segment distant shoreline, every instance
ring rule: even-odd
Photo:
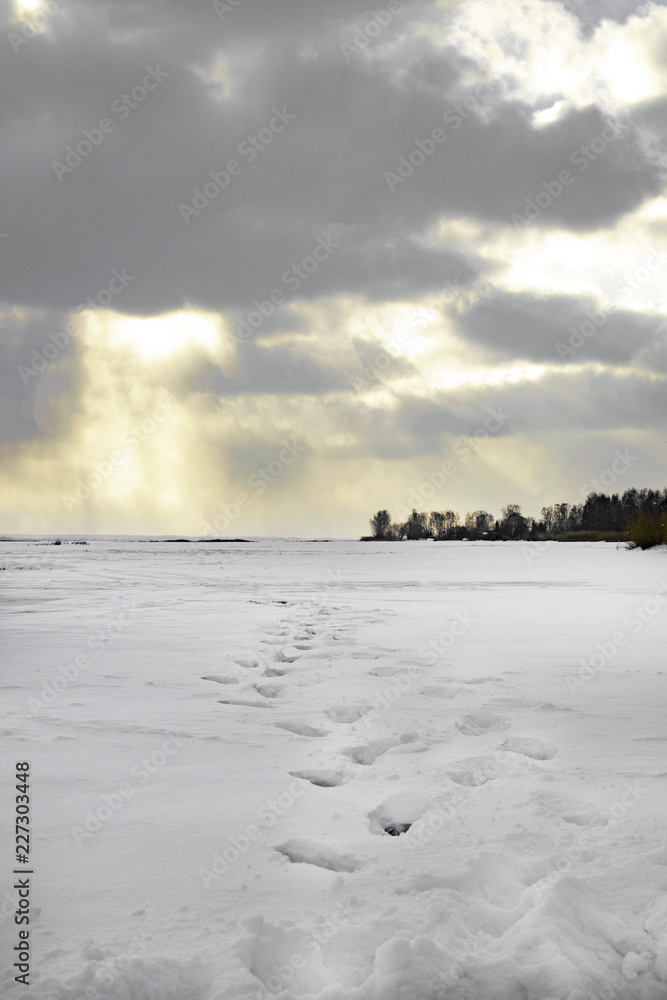
[[[427,541],[440,543],[447,542],[472,542],[476,541],[495,542],[506,542],[541,543],[550,541],[571,543],[576,542],[596,542],[617,543],[630,541],[626,532],[606,532],[582,531],[580,532],[568,532],[558,535],[545,535],[529,537],[518,537],[514,538],[506,537],[463,537],[455,539],[451,538],[404,539],[389,539],[372,536],[361,536],[359,542],[378,542]]]
[[[306,544],[361,543],[375,542],[383,544],[407,541],[463,543],[496,542],[500,541],[532,543],[557,542],[611,542],[616,543],[627,541],[627,535],[613,532],[607,533],[582,532],[580,533],[567,533],[561,536],[548,536],[525,538],[469,538],[445,539],[441,538],[413,539],[386,539],[369,536],[354,537],[346,536],[323,538],[313,538],[294,536],[260,536],[249,538],[210,538],[203,536],[164,538],[143,536],[85,535],[87,536],[42,535],[0,536],[0,543],[25,543],[44,546],[56,546],[67,545],[85,546],[91,543],[103,542],[147,544],[185,544],[190,545],[259,544],[272,541]],[[605,537],[589,537],[594,535],[602,535]]]

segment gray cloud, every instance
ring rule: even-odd
[[[106,286],[113,269],[125,267],[137,278],[113,306],[122,311],[151,314],[190,305],[241,310],[279,283],[281,274],[308,255],[316,239],[334,229],[342,235],[342,249],[298,290],[306,298],[347,291],[388,298],[418,292],[471,267],[455,255],[425,250],[418,242],[425,229],[449,214],[506,225],[567,168],[575,179],[541,214],[536,224],[586,230],[612,223],[662,187],[662,175],[630,128],[584,168],[570,163],[578,148],[601,136],[607,124],[596,107],[574,112],[548,128],[532,129],[524,106],[504,102],[502,86],[493,80],[478,100],[461,81],[465,65],[452,50],[439,49],[426,40],[405,40],[391,62],[347,61],[339,48],[352,15],[361,14],[361,5],[285,4],[282,19],[261,20],[242,4],[223,26],[208,5],[185,23],[185,3],[135,5],[131,38],[118,24],[129,14],[113,3],[90,10],[74,0],[51,21],[52,36],[35,38],[4,60],[0,69],[3,109],[0,137],[9,154],[1,186],[5,295],[8,300],[37,307],[67,309]],[[435,128],[443,128],[448,139],[392,189],[386,175],[396,173]],[[226,97],[206,75],[218,53],[227,57],[233,95]],[[133,109],[122,102],[144,79],[148,68],[167,74]],[[196,197],[232,159],[241,170],[218,195]],[[249,135],[271,137],[255,156],[237,152]],[[267,132],[277,109],[295,117],[281,131]],[[93,146],[84,129],[99,141],[77,165],[77,144]],[[250,58],[271,39],[270,59]],[[204,206],[184,220],[179,205]],[[411,16],[430,16],[431,6],[423,3]],[[468,95],[475,110],[456,105]],[[105,117],[113,131],[98,131]]]
[[[457,439],[479,437],[506,438],[518,435],[540,437],[554,433],[636,431],[664,425],[667,420],[667,394],[664,380],[638,375],[615,376],[611,374],[564,370],[549,374],[537,380],[520,383],[451,390],[430,401],[419,397],[402,396],[397,407],[389,411],[365,405],[353,407],[347,401],[331,405],[339,420],[356,438],[358,444],[336,450],[336,454],[371,454],[377,458],[389,460],[447,455]]]
[[[639,3],[635,0],[556,0],[579,20],[586,33],[590,33],[604,20],[611,20],[623,23],[647,4]],[[651,0],[655,7],[665,6],[665,0]]]
[[[471,342],[482,345],[499,357],[550,363],[581,363],[589,361],[597,361],[613,366],[625,366],[637,361],[665,372],[667,357],[665,350],[667,325],[662,317],[620,309],[601,309],[593,300],[555,295],[540,297],[528,294],[514,294],[499,292],[480,300],[459,319],[459,331]]]
[[[0,0],[0,38],[6,50],[0,65],[0,136],[5,156],[0,192],[2,298],[8,310],[0,339],[3,455],[13,470],[14,456],[28,456],[20,474],[39,482],[56,442],[65,481],[80,462],[96,462],[95,449],[125,404],[139,410],[165,386],[184,404],[173,418],[173,441],[182,441],[194,491],[207,494],[212,453],[223,493],[225,472],[242,482],[257,464],[273,457],[276,426],[302,429],[325,477],[340,459],[353,479],[378,458],[381,478],[387,463],[445,455],[456,440],[483,428],[490,411],[508,414],[494,435],[527,439],[560,462],[559,437],[610,437],[664,427],[666,355],[663,316],[629,311],[623,300],[574,354],[558,358],[556,346],[587,321],[588,298],[532,292],[530,273],[521,292],[483,292],[487,281],[507,281],[498,246],[512,254],[513,225],[541,251],[544,231],[565,230],[573,238],[615,227],[614,240],[652,239],[661,247],[667,231],[657,214],[635,223],[627,217],[664,188],[665,99],[636,105],[615,136],[598,106],[571,109],[557,121],[536,128],[533,106],[511,99],[514,81],[493,78],[493,65],[480,66],[417,28],[443,25],[443,9],[432,0],[411,0],[365,51],[354,46],[359,29],[370,17],[366,0],[244,0],[221,20],[211,3],[182,0],[72,0],[50,18],[46,31],[16,44],[9,0]],[[225,377],[210,346],[183,345],[178,354],[116,354],[102,327],[85,345],[67,344],[42,372],[24,381],[17,370],[64,325],[66,314],[86,299],[129,315],[157,315],[178,309],[222,311],[233,326],[277,291],[284,300],[238,350],[238,371]],[[455,285],[485,297],[447,314],[467,350],[490,367],[511,360],[552,363],[542,379],[432,391],[430,375],[446,362],[427,329],[419,344],[420,373],[408,357],[396,357],[370,381],[387,392],[369,396],[354,383],[382,349],[374,323],[377,303],[410,302]],[[570,0],[588,36],[604,16],[622,23],[635,9],[625,0]],[[164,458],[155,437],[137,454],[137,482],[153,482]],[[346,324],[347,298],[365,301],[371,318],[363,334]],[[284,492],[305,473],[301,464],[279,482]],[[299,301],[320,302],[319,310],[298,309]],[[324,440],[325,428],[335,428],[335,447]],[[98,396],[80,391],[85,377]],[[298,426],[311,412],[322,419]]]
[[[249,342],[238,347],[239,373],[233,376],[225,377],[219,369],[211,370],[205,387],[222,397],[245,395],[302,395],[306,394],[319,395],[335,390],[349,389],[348,379],[332,367],[327,367],[309,358],[301,356],[289,348],[280,346],[262,347],[255,343]]]
[[[25,316],[6,312],[0,318],[0,443],[7,443],[30,439],[62,428],[75,405],[80,376],[78,361],[77,342],[65,333],[67,315],[51,311],[30,311]]]

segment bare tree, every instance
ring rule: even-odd
[[[527,523],[521,512],[520,506],[515,504],[510,504],[503,508],[499,527],[502,534],[511,538],[517,538],[525,535],[527,528]]]
[[[453,511],[449,510],[444,512],[436,511],[430,513],[428,524],[429,529],[434,538],[445,539],[452,536],[453,530],[459,523],[459,514]]]
[[[374,538],[383,539],[388,539],[392,537],[392,531],[391,516],[387,510],[379,510],[370,520],[370,526]]]
[[[484,534],[493,531],[494,521],[493,515],[486,511],[482,510],[478,510],[471,513],[466,513],[465,526],[468,532],[475,537],[479,537]]]
[[[413,510],[404,527],[404,532],[407,538],[411,540],[428,538],[432,537],[428,527],[428,521],[427,514]]]

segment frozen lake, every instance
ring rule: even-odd
[[[88,546],[3,542],[3,842],[13,843],[14,762],[30,761],[33,838],[30,990],[14,983],[12,948],[17,942],[11,853],[5,852],[2,893],[4,995],[57,1000],[238,1000],[273,997],[328,1000],[663,1000],[667,994],[667,664],[666,659],[667,551],[632,552],[606,544],[300,542],[277,540],[222,544],[92,540]]]

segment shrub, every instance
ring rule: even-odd
[[[662,544],[667,544],[667,510],[656,516],[646,513],[641,513],[628,530],[628,538],[633,547],[637,547],[644,550]]]

